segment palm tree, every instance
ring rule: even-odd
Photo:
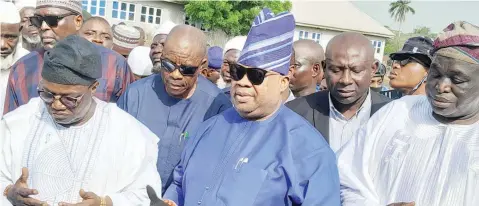
[[[412,2],[409,0],[396,0],[395,2],[391,2],[389,12],[392,18],[397,22],[399,22],[398,40],[398,48],[399,46],[399,39],[400,41],[402,23],[405,21],[406,17],[407,14],[410,13],[415,14],[415,10],[411,7],[408,5]]]

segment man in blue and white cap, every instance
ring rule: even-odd
[[[293,15],[288,12],[275,15],[268,9],[263,9],[254,21],[237,64],[230,64],[232,78],[231,97],[234,107],[204,122],[198,131],[189,141],[183,152],[181,160],[174,172],[174,181],[165,194],[164,198],[172,200],[178,205],[227,205],[231,206],[242,205],[340,205],[338,174],[335,155],[320,134],[304,119],[283,105],[281,93],[289,88],[288,72],[292,50],[295,21]]]
[[[208,67],[203,69],[201,72],[202,75],[216,85],[218,81],[220,78],[220,72],[223,61],[222,63],[222,59],[223,60],[222,56],[223,50],[221,47],[215,46],[214,47],[210,47],[207,54],[208,58]]]

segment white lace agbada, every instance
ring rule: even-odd
[[[375,114],[369,121],[366,127],[338,153],[338,164],[340,175],[342,204],[346,205],[386,205],[399,202],[415,202],[417,206],[479,206],[479,123],[468,125],[448,125],[440,123],[432,117],[432,109],[425,96],[407,96],[388,104]]]

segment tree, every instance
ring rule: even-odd
[[[287,1],[272,0],[262,1],[228,1],[224,0],[216,1],[209,0],[207,1],[188,1],[185,6],[186,14],[191,22],[201,22],[203,27],[206,29],[218,29],[222,30],[229,35],[247,35],[254,17],[258,14],[261,9],[266,7],[271,9],[275,14],[284,11],[289,11],[291,8],[291,2]]]
[[[415,14],[415,10],[411,7],[408,5],[412,2],[409,0],[398,0],[394,2],[392,2],[390,3],[390,7],[389,12],[392,18],[394,18],[395,21],[399,23],[399,31],[398,29],[399,34],[399,38],[397,39],[400,39],[401,34],[401,30],[402,24],[405,20],[406,19],[406,15],[409,13]]]
[[[417,36],[423,36],[431,38],[435,38],[437,34],[431,33],[431,29],[429,27],[421,26],[420,27],[416,27],[413,31],[413,33]]]

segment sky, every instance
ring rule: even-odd
[[[422,26],[430,27],[432,32],[436,33],[441,31],[449,24],[455,21],[463,20],[479,26],[479,0],[473,1],[416,1],[412,0],[410,6],[414,8],[416,12],[414,16],[410,14],[406,16],[406,20],[402,26],[402,32],[412,32],[414,28]],[[389,13],[388,13],[390,1],[384,0],[379,0],[375,1],[351,1],[354,5],[377,21],[385,26],[388,26],[392,29],[398,29],[399,24],[394,22]]]

